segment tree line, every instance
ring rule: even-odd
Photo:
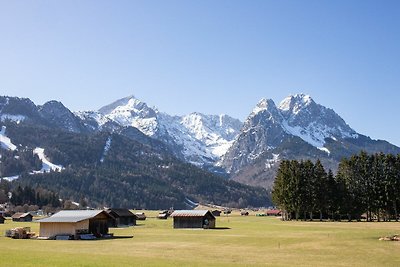
[[[284,212],[284,219],[288,220],[293,219],[323,219],[340,220],[344,218],[350,221],[365,219],[369,221],[375,220],[380,221],[394,220],[398,221],[399,217],[398,210],[400,203],[400,155],[395,156],[391,154],[369,154],[362,152],[357,155],[341,160],[336,175],[329,169],[327,173],[319,160],[314,163],[309,160],[305,161],[287,160],[282,161],[279,167],[272,191],[272,199]]]

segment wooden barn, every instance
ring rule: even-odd
[[[273,209],[269,209],[271,210],[267,210],[266,213],[267,216],[280,216],[282,215],[282,211],[281,210]]]
[[[106,212],[113,218],[109,220],[109,227],[117,227],[132,226],[136,225],[136,215],[132,213],[129,209],[117,208],[111,208],[106,210]]]
[[[6,219],[5,220],[5,216],[4,218],[2,214],[0,214],[0,224],[4,224]]]
[[[92,234],[98,237],[108,234],[108,221],[111,217],[108,213],[102,210],[64,210],[59,212],[48,218],[43,219],[39,220],[40,224],[40,231],[39,236],[42,237],[52,238],[58,235],[65,235],[74,236],[75,239],[78,239],[80,234]]]
[[[12,216],[12,220],[18,222],[31,222],[33,218],[33,216],[29,213],[16,213]]]
[[[171,216],[172,217],[173,217],[174,224],[174,228],[202,228],[206,229],[211,228],[215,228],[216,224],[216,219],[215,217],[210,211],[206,210],[177,210],[179,211],[174,211]]]

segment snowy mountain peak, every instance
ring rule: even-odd
[[[99,109],[99,112],[105,115],[108,115],[114,113],[126,112],[130,112],[134,113],[148,116],[152,112],[151,116],[154,116],[155,109],[148,107],[146,103],[136,98],[132,95],[118,100],[110,104]]]
[[[259,101],[254,109],[253,108],[252,114],[255,115],[263,111],[273,109],[273,110],[276,109],[276,106],[273,100],[269,99],[266,99],[264,98]]]
[[[115,121],[120,125],[125,127],[130,126],[137,128],[142,132],[148,136],[152,136],[156,133],[158,125],[157,118],[158,110],[151,108],[145,103],[141,101],[133,96],[129,96],[118,100],[104,107],[99,109],[99,113],[103,114],[109,121]]]
[[[238,171],[243,164],[250,164],[261,157],[267,155],[276,149],[297,139],[290,139],[294,137],[298,137],[308,144],[329,155],[332,153],[326,146],[327,138],[340,142],[342,140],[348,138],[358,138],[358,134],[347,125],[343,119],[332,110],[316,103],[309,95],[301,94],[287,96],[277,108],[272,100],[262,99],[256,106],[253,111],[247,119],[242,129],[240,134],[228,151],[223,160],[222,166],[226,166],[228,171]]]
[[[316,103],[314,101],[309,95],[301,94],[294,94],[296,95],[291,95],[285,98],[280,104],[278,108],[283,112],[286,113],[298,114],[302,109]]]

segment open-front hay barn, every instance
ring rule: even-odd
[[[33,216],[29,213],[16,213],[12,216],[12,220],[18,222],[31,222],[33,218]]]
[[[174,228],[202,228],[204,229],[215,228],[216,224],[216,219],[214,215],[210,211],[206,210],[179,210],[173,212],[171,216],[174,222]]]
[[[114,218],[109,220],[109,226],[112,227],[117,227],[132,226],[136,225],[136,215],[132,213],[129,209],[119,208],[111,208],[106,210],[107,213],[113,217]]]
[[[108,234],[108,221],[111,217],[108,213],[102,210],[64,210],[66,211],[61,211],[48,218],[40,220],[40,232],[39,236],[42,237],[52,238],[58,235],[65,235],[74,236],[75,239],[79,238],[79,235],[84,234],[92,234],[98,237],[103,235]]]

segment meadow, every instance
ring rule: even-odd
[[[0,224],[0,257],[2,266],[400,266],[400,242],[379,241],[378,237],[400,233],[400,223],[392,222],[304,222],[298,221],[284,222],[272,217],[257,217],[252,214],[246,218],[233,213],[232,215],[217,217],[217,230],[173,230],[172,219],[164,220],[149,218],[145,221],[138,221],[138,226],[120,229],[112,228],[110,232],[117,236],[134,236],[134,238],[86,241],[15,240],[4,237],[4,230],[19,226],[29,226],[38,233],[40,223],[18,223],[7,220],[5,224]],[[154,216],[157,212],[146,212]]]

